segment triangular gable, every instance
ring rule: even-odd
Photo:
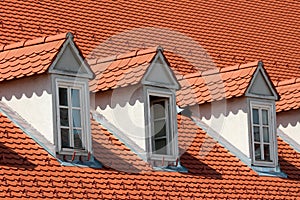
[[[147,71],[142,79],[141,83],[145,85],[150,85],[178,90],[180,87],[180,85],[177,80],[172,70],[171,70],[168,62],[164,56],[161,49],[159,48],[158,47],[158,52],[148,68]]]
[[[278,100],[279,98],[279,96],[268,75],[263,67],[263,63],[261,61],[258,63],[258,67],[256,70],[250,83],[246,92],[246,96],[253,97],[264,98]]]
[[[49,72],[51,73],[67,75],[92,79],[94,76],[94,74],[87,63],[85,62],[73,40],[73,35],[70,33],[68,33],[67,38],[60,51],[57,55],[56,58],[50,67]]]

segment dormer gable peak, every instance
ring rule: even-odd
[[[263,66],[263,62],[259,60],[258,65],[258,66],[255,72],[254,73],[249,85],[245,93],[245,96],[259,98],[269,99],[278,100],[279,98],[279,96],[275,88],[275,87],[270,78],[266,72]]]

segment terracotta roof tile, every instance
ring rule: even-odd
[[[99,59],[95,62],[92,61],[90,64],[93,71],[95,72],[96,76],[94,80],[90,81],[90,87],[93,92],[103,91],[120,87],[124,87],[128,85],[133,85],[138,83],[141,79],[149,66],[151,61],[157,53],[157,48],[151,48],[143,50],[135,50],[135,51],[108,58]]]
[[[58,35],[40,38],[20,42],[5,46],[3,51],[0,52],[0,61],[1,65],[0,76],[0,81],[9,80],[26,76],[30,76],[34,74],[38,74],[43,73],[49,68],[51,63],[66,39],[66,33]]]
[[[200,104],[217,100],[226,99],[234,97],[238,97],[243,96],[247,88],[258,65],[258,61],[240,65],[236,65],[232,67],[224,68],[219,72],[218,70],[212,70],[202,73],[200,77],[198,72],[194,76],[190,74],[184,77],[179,81],[182,87],[177,93],[177,104],[181,106]]]
[[[182,152],[180,163],[188,169],[189,173],[167,172],[162,172],[142,169],[149,167],[141,159],[98,123],[92,120],[93,145],[95,146],[95,156],[106,166],[102,169],[95,169],[91,168],[62,166],[43,149],[17,127],[7,118],[0,114],[0,121],[0,198],[69,198],[108,199],[112,198],[121,199],[139,199],[143,197],[147,199],[157,198],[162,199],[170,198],[175,199],[181,198],[210,199],[247,199],[262,198],[275,199],[279,196],[286,199],[297,199],[300,186],[296,180],[299,179],[299,172],[300,154],[296,152],[287,144],[278,138],[279,158],[281,169],[289,176],[288,180],[274,177],[265,177],[259,176],[209,136],[190,119],[180,115],[178,116],[179,146]],[[128,172],[128,166],[134,166],[134,173]]]
[[[278,83],[276,88],[280,96],[280,100],[276,102],[276,111],[278,112],[291,110],[300,108],[300,80],[294,78],[289,80],[278,82]]]

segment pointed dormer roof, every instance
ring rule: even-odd
[[[254,62],[246,63],[224,68],[206,71],[201,73],[196,73],[188,75],[182,77],[179,81],[182,86],[181,90],[177,92],[177,101],[180,106],[185,106],[190,105],[201,104],[209,102],[218,101],[224,99],[229,99],[235,97],[240,97],[245,95],[258,97],[258,96],[263,94],[253,94],[256,90],[256,83],[259,78],[260,83],[264,83],[264,86],[269,87],[265,89],[270,91],[269,98],[271,95],[274,99],[278,99],[278,95],[269,77],[264,69],[261,61],[256,61]]]
[[[161,87],[166,87],[175,89],[179,89],[179,84],[176,79],[170,67],[168,62],[162,53],[163,51],[161,47],[155,47],[146,49],[133,51],[128,53],[101,59],[91,60],[89,62],[93,71],[94,71],[96,75],[95,79],[90,82],[90,87],[93,92],[103,91],[111,89],[115,89],[121,87],[125,87],[129,85],[134,85],[140,83],[148,85],[153,85]],[[153,79],[153,73],[157,75]]]
[[[55,73],[72,73],[77,76],[83,74],[87,77],[92,79],[93,74],[88,65],[84,61],[84,59],[73,41],[73,35],[70,33],[57,34],[59,35],[41,37],[36,39],[23,41],[0,47],[0,81],[16,79],[43,73],[48,72]],[[67,69],[71,68],[69,72],[64,69],[67,67]],[[64,64],[64,68],[58,68],[63,64]],[[66,66],[66,59],[67,58],[68,63]],[[72,67],[77,68],[72,71]],[[73,71],[78,70],[74,73]]]

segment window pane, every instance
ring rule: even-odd
[[[60,108],[60,122],[61,126],[69,126],[68,113],[68,109],[66,108]]]
[[[257,126],[252,127],[254,128],[254,141],[259,142],[260,142],[260,140],[259,127]]]
[[[73,127],[81,127],[81,119],[80,110],[76,109],[72,109],[72,113]]]
[[[271,161],[270,158],[270,145],[266,145],[268,144],[264,145],[264,159],[267,161]]]
[[[254,144],[255,152],[255,160],[261,160],[261,153],[260,144]]]
[[[258,109],[253,109],[253,114],[252,112],[253,116],[253,123],[255,124],[259,124],[259,118]]]
[[[59,88],[59,105],[68,106],[67,93],[67,88]]]
[[[158,139],[156,140],[155,141],[155,150],[157,154],[161,154],[165,155],[167,154],[166,149],[166,139]]]
[[[262,110],[262,117],[263,125],[268,125],[268,110]]]
[[[163,118],[165,117],[165,104],[164,106],[165,102],[163,100],[162,102],[158,102],[153,104],[152,106],[153,106],[154,115],[154,119]]]
[[[267,127],[263,127],[263,138],[264,142],[269,142],[269,128]]]
[[[63,148],[67,148],[70,147],[69,133],[69,129],[61,129],[61,144]]]
[[[71,89],[71,95],[72,103],[72,107],[80,107],[80,101],[79,90],[77,89]]]
[[[74,136],[74,148],[82,149],[82,135],[81,130],[75,130],[77,129],[73,130]]]
[[[165,120],[157,120],[159,121],[155,121],[154,124],[154,134],[155,138],[159,137],[166,136],[166,124]]]

